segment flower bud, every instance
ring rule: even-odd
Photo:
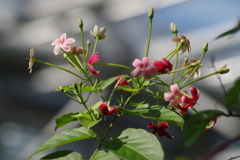
[[[79,18],[78,21],[78,25],[79,27],[83,27],[83,22],[81,18]]]
[[[86,40],[88,41],[86,42],[89,47],[91,44],[90,40]]]
[[[170,24],[170,29],[172,32],[173,33],[177,33],[177,29],[175,24],[173,23]]]
[[[227,68],[226,69],[227,65],[225,65],[219,69],[219,73],[221,74],[225,74],[229,72],[230,70],[231,69]]]
[[[208,43],[205,43],[203,47],[203,51],[205,51],[205,53],[208,49]]]
[[[148,16],[149,18],[153,18],[154,14],[154,10],[153,7],[150,7],[149,9]]]

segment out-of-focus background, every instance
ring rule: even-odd
[[[99,42],[98,51],[100,52],[101,62],[108,62],[128,65],[133,68],[131,64],[135,58],[141,59],[145,54],[148,29],[148,20],[147,13],[150,6],[156,10],[153,22],[153,31],[150,52],[151,60],[159,60],[173,50],[175,45],[171,40],[173,36],[169,28],[170,23],[174,22],[177,26],[179,33],[185,35],[191,42],[192,52],[190,57],[200,59],[203,44],[209,41],[209,49],[203,61],[202,76],[213,72],[210,61],[211,54],[216,57],[216,66],[219,68],[226,64],[231,69],[230,73],[220,76],[226,88],[230,88],[234,80],[240,75],[239,70],[240,65],[239,61],[240,43],[239,34],[214,40],[219,34],[236,26],[240,15],[240,0],[190,0],[133,0],[129,1],[125,0],[98,0],[94,1],[84,0],[0,0],[0,109],[0,160],[25,160],[46,140],[54,135],[54,118],[66,113],[82,110],[83,108],[59,92],[53,92],[57,87],[71,84],[80,80],[69,74],[53,68],[37,63],[33,65],[33,73],[29,75],[27,58],[31,48],[35,48],[35,57],[40,60],[52,63],[73,70],[64,59],[53,54],[52,40],[59,37],[63,33],[67,33],[68,38],[76,38],[76,45],[81,46],[77,18],[83,18],[86,39],[94,43],[94,39],[90,35],[89,31],[96,25],[107,28],[108,38]],[[164,137],[159,139],[165,151],[165,159],[170,160],[179,155],[184,155],[196,158],[202,157],[219,144],[224,141],[240,133],[239,118],[228,118],[220,117],[214,128],[208,131],[191,147],[184,147],[182,131],[177,127],[170,125],[168,132],[175,137],[172,141]],[[194,84],[202,93],[196,109],[201,110],[209,108],[217,108],[221,110],[225,110],[222,104],[224,95],[216,76],[210,78]],[[79,151],[87,160],[98,144],[93,140],[84,140],[56,148],[55,150],[67,149]],[[118,123],[112,134],[116,134],[126,127],[145,128],[150,121],[134,117],[124,116]],[[240,142],[238,140],[212,159],[217,160],[223,160],[240,155]],[[105,78],[126,73],[125,70],[109,67],[95,66],[100,72],[100,77]],[[50,150],[36,155],[31,159],[38,159],[54,150]],[[101,98],[93,95],[89,104],[93,104]],[[110,118],[100,124],[103,129],[107,127]],[[77,127],[79,124],[73,122],[65,127]],[[235,108],[235,112],[240,112],[239,108]],[[107,90],[104,95],[109,95]]]

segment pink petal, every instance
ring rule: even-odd
[[[65,44],[70,44],[75,42],[75,39],[71,38],[66,39],[65,42],[64,40]]]
[[[200,95],[199,90],[197,88],[193,87],[192,88],[191,86],[190,91],[192,95],[193,99],[198,100],[198,99]]]
[[[94,54],[93,52],[89,59],[88,63],[91,65],[95,63],[98,63],[96,62],[101,59],[100,58],[98,55],[95,55],[99,53],[100,52],[95,52]]]
[[[99,73],[99,71],[94,70],[92,66],[90,65],[89,64],[88,68],[91,73],[91,74],[96,75],[100,74]]]
[[[66,33],[65,33],[61,35],[60,38],[61,41],[65,41],[67,37],[66,38]]]
[[[62,44],[58,43],[54,48],[53,52],[56,56],[58,54],[60,50],[60,45]]]
[[[140,59],[135,59],[132,64],[134,67],[143,67],[144,66],[142,62],[143,61],[138,60]]]
[[[167,101],[173,100],[175,96],[173,93],[164,93],[164,99]]]
[[[108,111],[107,103],[103,102],[99,107],[99,109],[105,116],[107,114],[109,110]]]
[[[114,107],[110,109],[107,114],[110,115],[116,112],[117,112],[117,107]]]
[[[143,75],[146,80],[150,80],[152,77],[151,73],[150,75],[146,70],[142,72]]]
[[[142,69],[138,67],[134,69],[131,73],[131,74],[133,77],[137,77],[140,76],[141,72],[142,74]]]
[[[172,92],[173,93],[176,95],[180,94],[178,93],[180,92],[177,84],[174,84],[170,86],[170,89]]]
[[[53,46],[58,44],[59,42],[60,44],[60,40],[59,39],[55,39],[52,43],[51,45]]]
[[[175,98],[174,100],[171,100],[168,106],[173,107],[177,107],[179,103],[178,102]]]
[[[150,58],[148,57],[143,57],[142,60],[143,66],[146,67],[149,65]]]
[[[61,44],[60,46],[63,50],[67,52],[70,51],[71,47],[69,45],[65,44]]]
[[[145,69],[145,70],[148,74],[152,75],[156,75],[158,72],[156,68],[152,66],[150,66]]]

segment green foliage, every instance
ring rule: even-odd
[[[106,153],[108,152],[102,151],[98,151],[94,157],[93,156],[92,160],[120,160],[117,156],[110,152]]]
[[[82,114],[81,117],[80,115],[78,119],[80,124],[86,128],[88,129],[92,127],[102,120],[103,119],[98,119],[99,117],[99,115],[97,111],[95,110],[93,110],[89,109],[91,113],[92,114],[85,113],[87,114]]]
[[[194,159],[189,157],[183,156],[178,156],[173,159],[175,160],[194,160]]]
[[[164,153],[161,145],[156,136],[142,129],[134,129],[130,128],[121,132],[118,136],[114,137],[108,141],[105,142],[104,145],[105,148],[109,149],[109,152],[111,152],[123,159],[128,160],[163,160],[164,158]]]
[[[225,101],[227,106],[231,106],[235,105],[239,103],[240,89],[240,79],[239,79],[234,83],[233,87],[228,90],[227,95]]]
[[[114,77],[112,77],[105,80],[100,81],[98,85],[97,84],[97,88],[100,90],[103,90],[113,83],[115,80],[116,82],[116,80],[118,76]]]
[[[186,146],[191,146],[197,139],[206,129],[206,127],[208,124],[219,116],[221,115],[225,115],[225,113],[219,110],[206,110],[193,115],[189,120],[184,127],[184,142]]]
[[[93,130],[87,129],[84,127],[81,127],[77,128],[73,128],[67,129],[61,132],[56,134],[51,138],[49,139],[45,142],[29,157],[29,159],[35,155],[36,154],[48,149],[51,149],[58,146],[68,143],[76,141],[83,139],[87,139],[96,137],[96,133]]]
[[[129,86],[123,85],[124,86],[119,86],[120,89],[124,91],[131,92],[136,92],[140,90],[141,89],[134,89]]]
[[[61,150],[63,151],[58,151],[45,156],[40,159],[41,160],[84,160],[82,156],[82,155],[77,152],[72,151],[68,150]]]
[[[237,33],[240,29],[240,20],[239,20],[237,25],[233,28],[221,34],[215,38],[215,40],[223,37]]]
[[[76,116],[80,113],[67,113],[69,114],[65,114],[57,118],[55,118],[56,125],[55,127],[55,131],[59,128],[63,127],[67,124],[71,122],[79,120],[78,119]]]
[[[73,85],[69,85],[65,86],[61,86],[54,90],[56,91],[71,92],[73,91],[72,86]],[[97,90],[95,87],[94,90],[92,86],[85,85],[82,89],[81,87],[81,91],[84,92],[89,92],[90,91],[97,92]]]
[[[154,105],[150,106],[149,104],[143,104],[132,110],[127,110],[120,107],[117,108],[117,110],[125,114],[130,114],[153,120],[160,121],[164,121],[174,125],[178,126],[182,128],[184,124],[184,120],[182,116],[178,111],[171,107],[169,107],[158,105]]]
[[[132,83],[135,90],[136,89],[142,89],[143,87],[148,85],[149,83],[149,81],[145,80],[143,76],[139,76],[139,77],[134,79]]]

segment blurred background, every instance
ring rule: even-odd
[[[25,160],[44,142],[55,134],[54,129],[55,125],[54,118],[66,113],[83,110],[82,106],[77,104],[60,92],[53,92],[57,87],[71,84],[80,81],[68,73],[37,63],[33,67],[33,73],[29,75],[28,65],[29,49],[34,48],[37,59],[58,65],[74,71],[74,68],[70,68],[67,61],[60,57],[53,54],[52,41],[63,33],[67,33],[68,38],[76,38],[75,45],[81,46],[77,19],[82,17],[84,24],[85,40],[90,40],[93,45],[94,41],[89,32],[96,25],[107,28],[108,39],[100,41],[97,49],[100,53],[101,63],[110,63],[124,64],[134,68],[131,64],[136,57],[140,59],[144,56],[147,42],[148,24],[147,12],[150,6],[155,9],[152,38],[150,49],[150,56],[152,60],[160,60],[174,49],[175,45],[171,40],[173,36],[169,28],[170,23],[174,22],[177,26],[179,33],[185,35],[191,42],[192,51],[190,57],[199,59],[205,42],[209,42],[209,49],[203,61],[204,67],[200,68],[203,76],[213,72],[210,61],[211,56],[215,56],[217,69],[227,64],[231,71],[227,74],[221,75],[222,80],[227,89],[231,87],[233,82],[239,75],[239,62],[240,42],[239,33],[216,40],[214,40],[218,35],[236,26],[240,15],[240,1],[236,0],[143,0],[97,0],[93,1],[85,0],[0,0],[0,74],[0,160]],[[168,131],[170,135],[174,135],[175,139],[171,140],[164,137],[159,139],[165,151],[165,160],[171,160],[180,155],[184,155],[198,159],[202,157],[222,142],[235,136],[240,133],[239,118],[228,118],[220,117],[216,125],[210,130],[205,132],[203,136],[191,147],[184,147],[182,130],[170,124]],[[225,111],[223,104],[224,95],[216,75],[193,85],[199,88],[201,96],[196,109],[201,110],[212,108]],[[32,159],[38,159],[55,150],[68,149],[80,152],[87,160],[98,144],[95,140],[85,140],[69,144],[36,155]],[[134,117],[124,116],[116,123],[117,127],[112,131],[113,136],[125,128],[129,127],[145,129],[149,121]],[[217,160],[223,160],[240,155],[240,141],[236,141],[212,159]],[[105,78],[126,73],[125,70],[110,67],[96,66],[96,69],[100,71],[100,77]],[[101,122],[101,128],[105,129],[108,125],[111,118],[108,117],[106,121]],[[90,106],[101,98],[94,94],[89,104]],[[70,127],[77,127],[79,124],[73,122],[57,132]],[[240,112],[240,108],[234,108],[236,112]],[[103,93],[108,96],[110,92]],[[168,80],[168,75],[163,79]]]

